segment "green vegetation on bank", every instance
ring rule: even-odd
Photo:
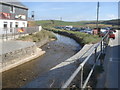
[[[96,35],[92,35],[80,32],[71,31],[58,29],[52,28],[48,27],[50,28],[46,27],[48,28],[44,28],[44,29],[55,32],[56,33],[62,34],[70,37],[74,39],[80,44],[87,44],[96,43],[100,41],[102,39],[100,37]]]
[[[42,30],[42,31],[32,34],[30,34],[26,36],[21,37],[17,40],[30,41],[35,42],[39,42],[46,38],[51,39],[49,40],[53,39],[57,39],[55,35],[52,33],[48,31]]]

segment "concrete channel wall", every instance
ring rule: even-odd
[[[6,42],[2,42],[2,49],[0,53],[0,59],[2,58],[1,63],[0,72],[2,72],[10,69],[17,66],[29,61],[34,59],[41,55],[42,55],[46,52],[41,50],[43,49],[38,48],[35,43],[31,42],[21,41],[8,41]]]

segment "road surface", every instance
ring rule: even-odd
[[[119,72],[120,64],[120,52],[119,54],[120,48],[120,31],[118,31],[115,33],[116,37],[114,40],[112,38],[109,43],[109,48],[108,49],[110,50],[107,50],[107,59],[106,57],[107,62],[106,69],[105,68],[106,73],[105,86],[107,88],[120,88],[120,70]]]

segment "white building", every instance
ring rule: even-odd
[[[6,29],[7,31],[7,33],[11,33],[13,29],[9,29],[12,28],[27,27],[27,22],[28,12],[28,8],[21,3],[16,0],[13,1],[15,2],[6,2],[6,0],[0,0],[0,9],[1,7],[0,14],[0,33],[4,33]]]

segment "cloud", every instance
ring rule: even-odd
[[[117,19],[119,17],[113,14],[109,14],[108,16],[107,14],[108,19]]]

